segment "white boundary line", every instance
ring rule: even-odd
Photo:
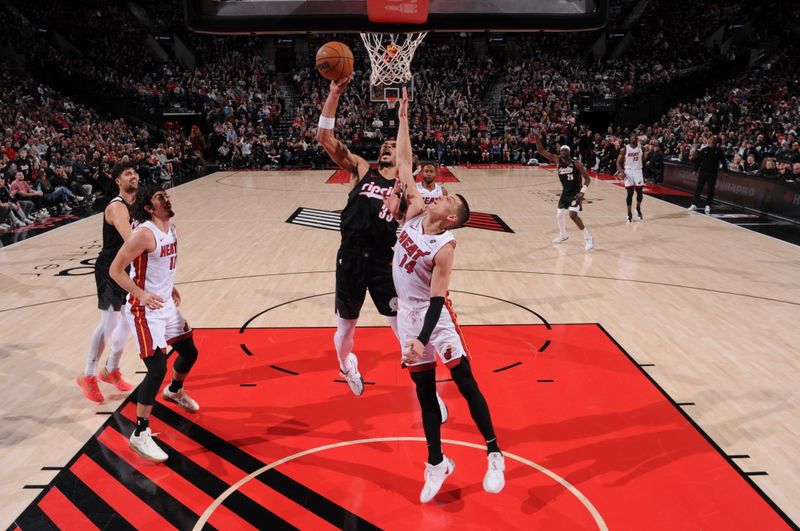
[[[226,499],[243,485],[263,473],[280,465],[307,455],[323,451],[352,445],[383,442],[426,442],[424,437],[383,437],[375,438],[361,439],[330,444],[302,451],[283,458],[266,465],[254,471],[233,484],[212,502],[199,518],[192,531],[200,531],[213,513]],[[573,495],[587,510],[591,515],[600,531],[608,531],[608,528],[599,512],[584,494],[563,478],[546,468],[525,458],[503,451],[504,456],[529,466],[546,475],[561,485]],[[443,443],[457,445],[486,451],[486,447],[478,444],[450,439],[442,439]]]

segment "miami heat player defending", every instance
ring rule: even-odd
[[[178,309],[182,298],[174,286],[178,246],[175,228],[168,222],[174,215],[168,194],[154,185],[138,190],[132,218],[142,222],[123,245],[111,265],[110,270],[111,278],[131,295],[125,308],[129,325],[139,344],[140,356],[146,365],[147,373],[138,389],[137,424],[129,442],[130,447],[145,458],[157,462],[165,461],[168,456],[154,441],[149,426],[149,419],[156,396],[167,370],[167,348],[170,344],[178,354],[174,363],[172,381],[162,392],[163,398],[174,402],[192,413],[199,409],[198,404],[186,394],[183,384],[198,355],[189,325]],[[130,277],[124,270],[132,263]]]
[[[617,161],[618,175],[624,176],[624,183],[627,194],[626,198],[627,210],[627,222],[632,222],[632,198],[635,189],[637,197],[637,204],[636,208],[639,219],[642,220],[643,216],[641,209],[644,183],[642,165],[643,153],[636,133],[631,133],[629,144],[621,151]]]
[[[392,263],[392,272],[398,296],[398,322],[403,354],[403,362],[416,386],[416,393],[421,407],[423,426],[428,448],[424,485],[419,499],[424,504],[434,498],[446,477],[453,472],[456,463],[442,454],[440,409],[437,405],[435,370],[438,352],[462,395],[468,403],[470,412],[488,447],[488,468],[483,481],[484,491],[498,494],[505,485],[503,456],[498,445],[487,404],[471,371],[467,350],[452,307],[447,297],[456,244],[451,229],[462,227],[469,217],[469,206],[461,195],[444,196],[427,206],[416,188],[412,174],[412,156],[408,120],[408,94],[404,88],[399,107],[399,126],[396,154],[400,178],[405,186],[407,204],[406,219],[395,247]],[[447,312],[441,312],[446,305]]]
[[[416,183],[416,187],[424,201],[426,205],[433,203],[436,200],[444,196],[448,195],[447,191],[444,186],[439,183],[435,183],[435,179],[437,174],[436,169],[432,164],[426,164],[422,170],[422,182]]]
[[[571,157],[570,148],[564,144],[560,149],[560,157],[545,150],[538,135],[534,133],[533,136],[538,152],[552,162],[556,163],[558,173],[562,186],[562,193],[559,199],[557,210],[557,219],[559,234],[552,242],[558,244],[568,239],[566,232],[566,214],[569,210],[569,215],[578,228],[583,232],[585,243],[585,251],[593,250],[593,239],[579,215],[586,192],[591,181],[590,177],[584,166],[577,160]],[[581,186],[582,178],[585,183]]]

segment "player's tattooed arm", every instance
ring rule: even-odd
[[[335,137],[333,128],[318,126],[316,139],[335,163],[341,168],[350,172],[350,185],[352,189],[369,169],[369,163],[361,157],[350,152],[346,145]],[[330,92],[323,106],[321,117],[335,120],[339,99],[351,81],[352,75],[338,82],[331,81]]]

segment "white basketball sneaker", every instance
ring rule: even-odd
[[[183,387],[176,392],[172,392],[167,385],[162,392],[162,395],[164,399],[174,402],[186,410],[191,412],[195,412],[199,410],[199,405],[190,397],[186,393]]]
[[[420,497],[421,503],[426,503],[433,499],[440,489],[445,479],[454,471],[455,465],[454,461],[445,456],[439,465],[432,465],[426,462],[425,465],[425,483],[421,492]]]
[[[593,248],[593,239],[591,236],[587,236],[586,238],[585,236],[585,250],[590,252]]]
[[[448,413],[448,409],[446,405],[443,400],[437,392],[436,396],[441,414],[441,424],[445,424],[448,419],[449,414]]]
[[[709,215],[711,211],[710,206],[706,205],[704,211],[706,215]]]
[[[501,452],[493,452],[488,454],[487,458],[488,462],[488,466],[483,483],[483,487],[486,492],[495,494],[501,492],[505,485],[504,471],[505,469],[504,458]]]
[[[159,463],[168,460],[168,455],[154,442],[152,431],[148,428],[141,432],[138,436],[133,433],[129,440],[129,447],[144,458],[151,461]]]
[[[351,352],[346,358],[349,368],[346,372],[340,372],[341,376],[345,379],[348,385],[355,396],[359,396],[363,393],[364,385],[363,380],[358,370],[358,361],[356,355]]]
[[[561,243],[567,240],[569,236],[565,235],[560,235],[558,236],[552,240],[552,243],[557,244]]]
[[[693,212],[697,210],[697,209],[696,205],[692,204],[688,209],[687,211],[689,212]]]

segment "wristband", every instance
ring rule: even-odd
[[[321,115],[319,119],[319,123],[318,124],[319,128],[331,130],[335,128],[335,118],[326,117]]]
[[[439,319],[444,303],[444,297],[431,297],[429,306],[425,315],[423,326],[421,331],[417,338],[423,345],[427,345],[430,339],[430,337]]]
[[[589,186],[585,185],[581,187],[580,193],[581,193],[585,194],[588,189],[588,187]]]

